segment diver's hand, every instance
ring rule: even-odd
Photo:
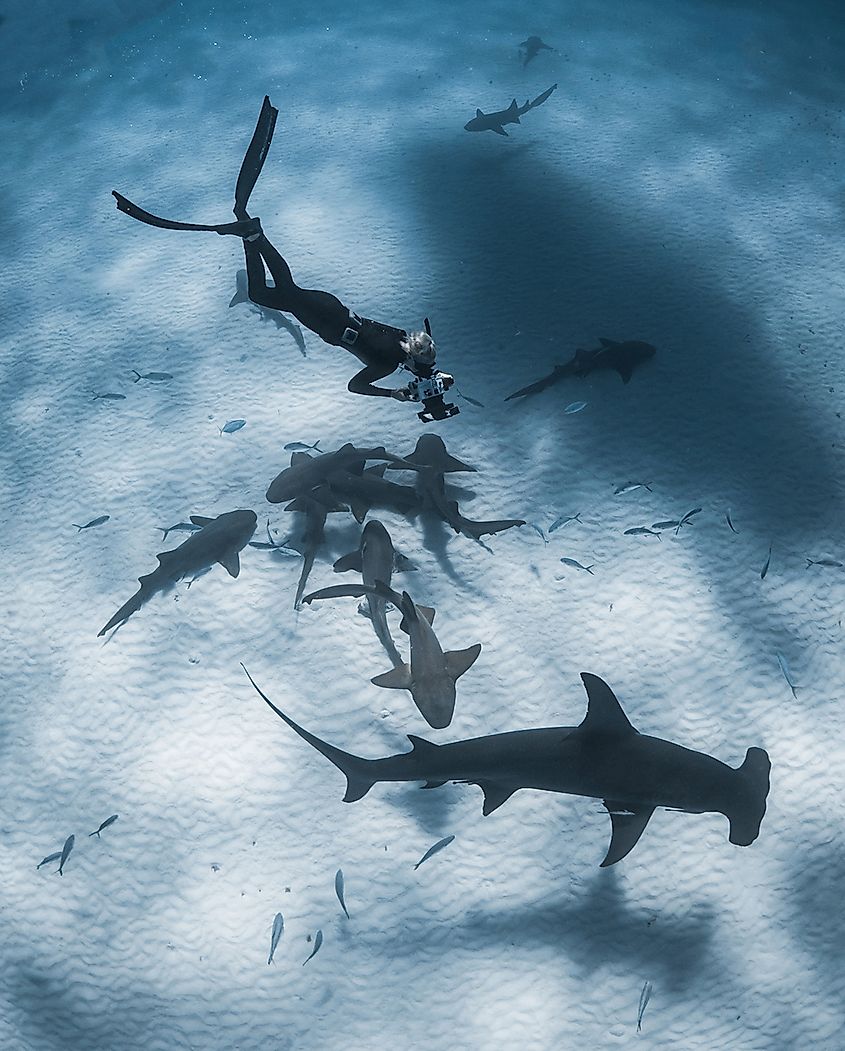
[[[390,395],[393,398],[399,401],[406,402],[412,400],[409,389],[407,388],[400,388],[391,390]]]

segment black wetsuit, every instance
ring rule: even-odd
[[[390,389],[374,386],[373,382],[387,376],[406,361],[406,354],[400,342],[408,336],[404,330],[381,324],[353,313],[335,296],[324,291],[300,288],[294,281],[287,262],[263,234],[254,241],[244,240],[249,299],[259,305],[289,313],[328,344],[343,347],[359,359],[366,366],[349,381],[348,390],[352,393],[388,397],[393,393]],[[267,286],[265,263],[276,287]]]

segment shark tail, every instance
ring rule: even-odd
[[[140,609],[149,594],[149,589],[145,589],[142,579],[142,586],[110,619],[106,624],[98,633],[98,638],[104,635],[113,628],[118,626],[125,622],[129,617]]]
[[[343,802],[353,802],[362,798],[379,779],[372,776],[369,771],[375,762],[346,752],[326,742],[307,731],[274,705],[254,681],[245,666],[241,664],[254,689],[275,713],[302,738],[320,752],[345,774],[347,781],[347,789],[343,798]]]
[[[730,824],[729,842],[744,846],[750,845],[758,836],[761,823],[766,811],[766,801],[770,785],[770,775],[771,763],[767,752],[762,748],[752,747],[747,750],[745,760],[737,770],[742,786],[736,805],[728,816]]]

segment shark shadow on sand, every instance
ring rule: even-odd
[[[587,672],[580,675],[588,694],[587,715],[578,727],[565,726],[509,732],[439,746],[409,734],[412,752],[370,760],[343,751],[303,729],[270,701],[247,673],[251,683],[272,710],[300,736],[338,767],[348,778],[344,802],[360,800],[378,781],[426,781],[425,788],[437,788],[450,781],[479,785],[484,793],[483,815],[489,815],[522,788],[601,798],[612,822],[611,842],[601,868],[620,862],[635,846],[657,806],[687,813],[721,813],[730,820],[729,842],[746,847],[756,840],[766,808],[771,764],[766,750],[751,746],[742,765],[735,769],[707,755],[658,738],[641,735],[628,720],[612,691],[602,679]]]
[[[506,401],[538,393],[570,376],[584,377],[595,371],[612,370],[617,372],[625,384],[629,383],[634,369],[639,365],[654,356],[656,348],[650,344],[639,341],[627,341],[619,342],[600,338],[601,347],[588,351],[578,349],[572,359],[564,365],[555,366],[551,373],[537,381],[511,394],[504,399]]]

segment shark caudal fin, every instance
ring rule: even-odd
[[[754,842],[758,836],[761,823],[766,811],[766,802],[770,784],[771,763],[767,752],[762,748],[752,747],[747,750],[745,761],[737,770],[741,785],[736,804],[728,816],[730,824],[729,841],[736,845],[747,846]]]
[[[245,666],[241,664],[249,680],[257,692],[272,710],[301,737],[327,758],[344,773],[347,779],[347,789],[343,798],[343,802],[353,802],[363,797],[378,780],[369,773],[373,761],[351,754],[331,745],[305,730],[272,703],[254,681]]]

